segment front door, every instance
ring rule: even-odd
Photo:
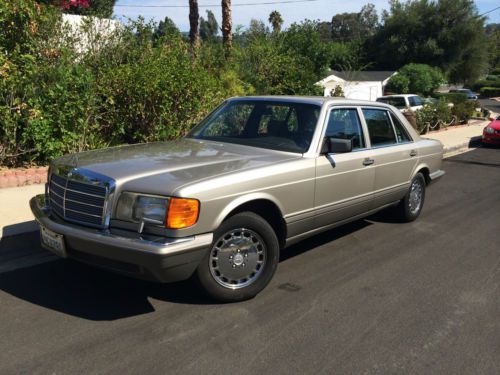
[[[353,151],[348,153],[321,155],[316,160],[316,180],[315,193],[316,227],[323,227],[346,219],[370,210],[372,206],[375,172],[372,162],[372,151],[367,148],[365,132],[361,123],[359,109],[355,107],[349,108],[334,107],[330,111],[327,122],[327,127],[325,136],[353,140]]]

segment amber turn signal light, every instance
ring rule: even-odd
[[[172,229],[179,229],[189,227],[193,225],[197,222],[199,213],[199,201],[195,199],[177,198],[171,197],[169,201],[166,224],[166,227]]]

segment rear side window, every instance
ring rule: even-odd
[[[408,98],[410,105],[410,106],[414,107],[415,106],[419,106],[423,105],[422,100],[417,96],[412,96]]]
[[[360,121],[357,110],[352,108],[350,109],[346,108],[344,109],[333,109],[330,114],[326,131],[326,136],[335,138],[348,139],[352,140],[353,149],[365,148],[365,144]]]
[[[390,113],[390,116],[394,125],[395,130],[398,143],[408,142],[412,141],[405,127],[393,113]]]
[[[372,147],[396,144],[397,143],[393,128],[388,112],[384,110],[374,109],[362,109],[368,129],[371,143]]]

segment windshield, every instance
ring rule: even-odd
[[[239,101],[231,101],[223,105],[204,120],[189,133],[187,137],[192,138],[240,144],[250,146],[297,153],[305,153],[309,148],[320,110],[320,106],[311,104],[256,100],[243,100]]]
[[[406,108],[405,98],[403,97],[388,97],[384,98],[379,98],[375,101],[385,103],[393,106],[399,109],[404,108]]]

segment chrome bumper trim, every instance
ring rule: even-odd
[[[172,255],[207,247],[211,245],[213,238],[213,233],[208,233],[194,236],[178,238],[171,238],[154,236],[147,236],[155,239],[147,239],[134,233],[123,231],[119,231],[120,235],[114,233],[108,229],[102,230],[79,226],[64,222],[63,223],[56,221],[51,217],[50,210],[45,204],[45,194],[34,196],[30,201],[30,207],[37,221],[47,228],[59,234],[70,237],[110,246],[138,252],[150,253],[158,255]]]

